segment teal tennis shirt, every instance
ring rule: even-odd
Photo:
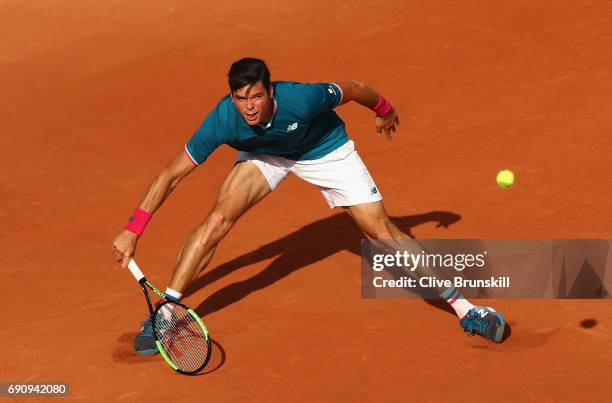
[[[342,100],[342,90],[334,83],[321,83],[273,82],[275,111],[266,126],[260,125],[250,126],[236,109],[229,94],[224,97],[210,113],[185,145],[185,150],[194,163],[202,164],[213,151],[222,144],[226,144],[238,150],[275,155],[294,160],[312,160],[321,158],[344,144],[348,141],[344,123],[333,110]]]

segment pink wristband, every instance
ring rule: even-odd
[[[380,96],[378,103],[372,108],[371,109],[375,112],[377,116],[385,116],[392,109],[391,105],[384,97]]]
[[[149,213],[139,208],[137,208],[134,212],[129,218],[128,222],[125,229],[138,235],[142,235],[148,223],[152,219],[152,214]]]

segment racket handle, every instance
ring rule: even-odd
[[[145,277],[144,275],[137,264],[134,259],[130,259],[129,264],[128,262],[128,267],[130,271],[134,277],[138,282],[143,278]]]

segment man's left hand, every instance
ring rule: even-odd
[[[399,117],[396,112],[394,108],[390,108],[392,109],[384,116],[376,116],[376,131],[378,136],[380,136],[384,130],[386,135],[389,140],[391,139],[393,134],[399,127],[400,122]]]

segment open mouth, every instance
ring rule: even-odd
[[[255,121],[258,115],[258,112],[255,112],[251,114],[245,114],[247,120],[250,121]]]

